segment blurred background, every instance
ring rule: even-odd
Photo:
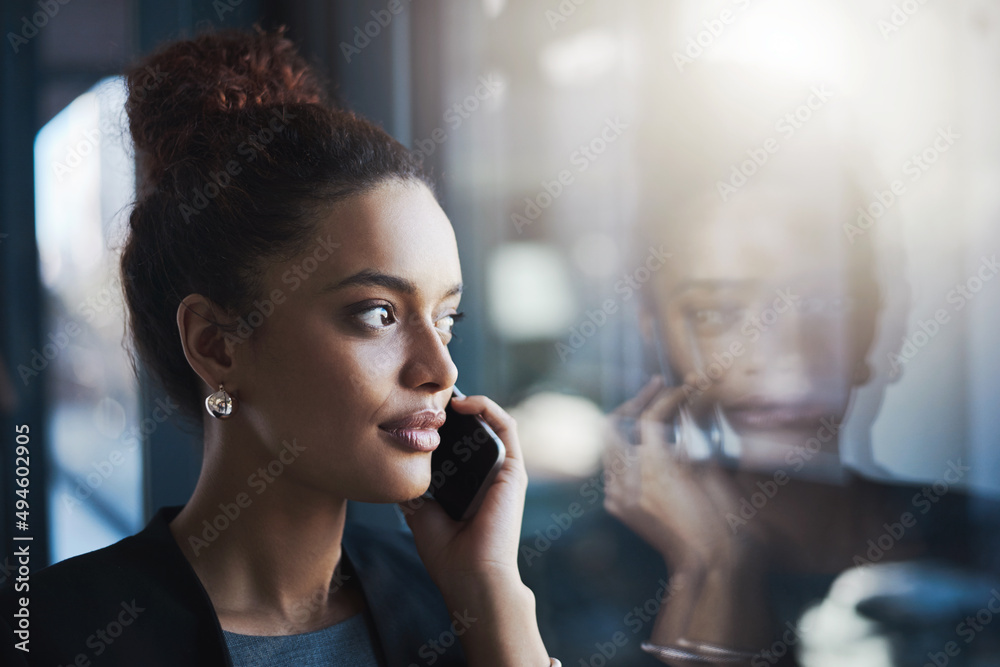
[[[324,0],[48,0],[4,0],[0,112],[0,482],[4,554],[15,531],[15,425],[29,425],[31,526],[38,565],[99,548],[139,530],[159,506],[185,503],[200,470],[201,437],[174,424],[170,399],[129,367],[116,258],[135,185],[119,71],[163,42],[218,28],[282,25],[324,76],[338,101],[378,123],[426,159],[458,238],[466,287],[464,320],[451,347],[464,392],[489,394],[517,417],[531,479],[524,525],[521,573],[536,593],[546,646],[567,665],[658,664],[639,650],[666,595],[669,561],[603,509],[605,415],[638,392],[654,373],[706,375],[715,418],[677,417],[677,431],[706,444],[700,455],[750,461],[762,421],[789,423],[773,393],[742,413],[726,401],[709,362],[757,329],[768,343],[756,371],[826,359],[814,392],[791,385],[792,370],[773,382],[785,397],[839,396],[829,378],[842,370],[833,360],[855,354],[864,376],[850,375],[836,417],[845,421],[833,457],[864,478],[903,488],[930,489],[962,499],[958,512],[970,528],[938,539],[968,542],[961,566],[978,575],[1000,570],[994,506],[1000,491],[1000,283],[1000,126],[1000,3],[995,0],[666,0]],[[824,348],[804,324],[781,340],[760,308],[780,289],[804,294],[830,343]],[[875,650],[867,659],[814,658],[809,664],[914,664]],[[390,508],[356,506],[352,520],[398,524]],[[832,220],[815,233],[804,223],[785,235],[782,215],[793,209],[809,220]],[[996,664],[968,649],[950,664]],[[762,455],[751,468],[771,474],[781,460]],[[694,304],[671,300],[696,282]],[[848,315],[872,301],[863,327]],[[947,579],[923,599],[962,587]],[[857,294],[837,282],[861,272]],[[821,265],[843,273],[802,276]],[[745,329],[755,312],[765,323]]]

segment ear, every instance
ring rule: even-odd
[[[226,384],[228,391],[232,392],[236,390],[233,374],[235,358],[232,339],[216,323],[228,323],[228,318],[224,311],[207,298],[199,294],[190,294],[180,302],[177,312],[177,325],[185,356],[190,366],[212,391],[217,390],[220,384]]]

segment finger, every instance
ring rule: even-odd
[[[515,420],[493,400],[483,395],[460,397],[451,398],[451,407],[460,414],[477,414],[485,421],[501,440],[506,449],[506,457],[516,460],[523,461],[517,434]]]
[[[667,432],[673,430],[672,420],[677,417],[679,408],[686,401],[686,394],[685,387],[672,387],[662,389],[648,404],[639,417],[639,432],[642,443],[663,446],[673,443],[673,434]]]
[[[663,375],[657,374],[652,377],[635,396],[626,401],[612,411],[612,414],[619,416],[629,416],[634,417],[638,416],[646,405],[657,393],[664,385],[665,381]]]
[[[623,500],[630,494],[638,493],[640,489],[639,479],[640,471],[640,455],[643,448],[641,444],[633,444],[623,438],[615,429],[614,424],[609,424],[609,433],[606,439],[606,445],[602,454],[602,476],[606,498],[618,498]]]
[[[638,420],[634,418],[623,419],[614,414],[607,414],[603,421],[603,440],[605,444],[603,455],[606,458],[610,456],[619,456],[641,443],[638,432]]]
[[[692,413],[696,415],[701,415],[712,406],[715,382],[708,378],[709,383],[706,387],[704,381],[707,376],[703,377],[694,372],[686,374],[684,381],[684,386],[687,387],[686,396],[688,404]]]
[[[640,390],[638,394],[622,404],[610,413],[611,423],[629,444],[639,444],[642,440],[639,425],[639,416],[646,407],[665,386],[665,378],[661,375],[654,375]]]
[[[635,460],[631,467],[635,472],[637,486],[644,487],[648,490],[651,486],[661,487],[666,482],[672,482],[677,474],[678,464],[666,447],[647,442],[635,448]],[[673,492],[672,488],[668,485],[667,492]]]

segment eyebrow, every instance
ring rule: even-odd
[[[326,293],[352,286],[366,286],[383,287],[396,292],[411,295],[417,293],[417,287],[413,282],[404,278],[380,272],[373,269],[364,269],[339,281],[330,283],[321,288],[320,293]],[[445,292],[443,298],[461,294],[463,290],[463,283],[456,283]]]
[[[711,290],[720,290],[744,287],[755,282],[746,280],[703,279],[701,280],[692,280],[684,281],[671,291],[670,296],[678,296],[690,292],[702,289]]]

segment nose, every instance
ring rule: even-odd
[[[425,389],[436,392],[452,387],[457,380],[458,371],[451,357],[450,352],[440,333],[429,320],[413,318],[409,323],[408,329],[407,358],[402,370],[402,381],[405,386],[417,389]]]
[[[777,377],[790,377],[802,374],[807,361],[809,341],[805,339],[803,323],[799,315],[791,311],[779,314],[772,319],[767,309],[770,304],[766,304],[759,318],[763,328],[758,339],[748,343],[748,352],[745,372],[752,375],[761,375],[765,374]]]

